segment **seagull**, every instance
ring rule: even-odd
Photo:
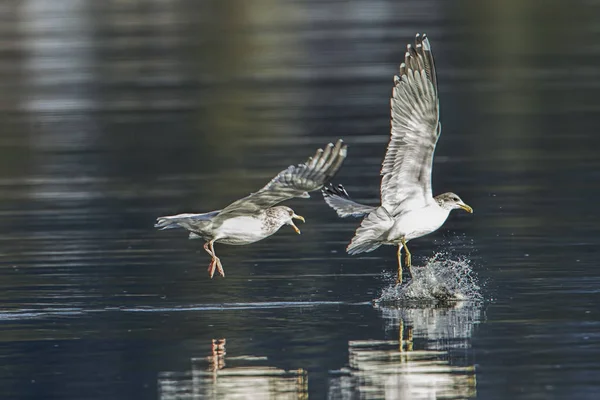
[[[337,173],[347,154],[347,146],[339,139],[335,146],[331,143],[323,149],[318,149],[313,157],[309,158],[305,163],[289,167],[278,174],[265,186],[260,190],[234,202],[223,209],[199,214],[190,213],[159,217],[154,227],[161,229],[184,228],[190,232],[189,239],[205,239],[204,249],[212,258],[208,270],[210,278],[214,277],[215,269],[224,277],[224,268],[213,247],[216,242],[231,245],[245,245],[259,241],[272,235],[285,225],[290,225],[298,234],[302,233],[292,220],[297,219],[305,223],[305,219],[286,206],[275,206],[281,202],[295,197],[310,198],[309,192],[320,189]]]
[[[399,76],[395,76],[391,100],[391,136],[381,170],[382,179],[380,189],[381,205],[376,207],[360,204],[353,201],[342,185],[325,187],[322,191],[326,202],[341,217],[365,217],[347,248],[350,255],[373,251],[382,245],[397,245],[398,271],[397,284],[402,283],[401,250],[405,249],[405,263],[409,272],[408,281],[412,281],[411,264],[411,254],[407,246],[408,241],[432,233],[442,226],[452,209],[462,209],[472,214],[473,209],[462,201],[458,195],[450,192],[432,197],[431,173],[434,151],[441,132],[437,80],[430,43],[425,34],[417,34],[414,46],[408,44],[404,61],[399,68]]]

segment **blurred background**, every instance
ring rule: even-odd
[[[264,398],[469,398],[592,398],[600,389],[600,274],[597,270],[599,169],[597,125],[600,108],[600,1],[592,0],[558,1],[328,0],[0,0],[0,358],[0,391],[8,398],[225,398],[230,388],[253,384],[234,380],[219,387],[212,378],[196,380],[194,370],[215,371],[221,353],[212,340],[226,338],[228,354],[262,378]],[[248,247],[216,246],[228,278],[209,280],[205,271],[210,261],[199,241],[188,241],[184,232],[153,230],[156,216],[218,209],[259,188],[284,167],[304,161],[316,149],[341,137],[350,145],[347,161],[336,178],[356,200],[377,204],[380,166],[389,136],[389,100],[393,76],[416,32],[428,33],[438,73],[443,133],[436,152],[433,180],[434,194],[453,190],[475,209],[473,216],[455,213],[441,230],[411,245],[417,266],[439,251],[447,251],[449,259],[466,258],[481,282],[485,305],[400,311],[392,316],[369,305],[392,280],[381,273],[395,271],[395,251],[387,247],[357,258],[343,252],[359,221],[337,219],[318,194],[287,204],[308,220],[300,237],[289,229]],[[437,359],[437,378],[402,379],[414,365],[396,360],[398,350],[425,351],[416,361]],[[384,380],[378,372],[381,353],[395,370]],[[396,340],[390,348],[356,340]],[[213,357],[207,366],[196,360]]]

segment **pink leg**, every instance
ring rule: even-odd
[[[203,247],[206,252],[210,255],[214,257],[213,253],[212,252],[209,248],[209,242],[206,242]]]
[[[214,275],[215,271],[216,262],[216,258],[213,251],[211,251],[209,243],[210,242],[206,242],[203,247],[206,252],[210,255],[211,255],[212,259],[209,265],[208,269],[209,277],[212,279]]]
[[[212,279],[214,275],[215,271],[215,265],[216,263],[214,258],[213,258],[210,263],[208,269],[209,277]]]
[[[214,240],[213,240],[209,242],[209,248],[212,253],[213,257],[214,257],[212,261],[216,263],[216,267],[219,273],[222,277],[225,277],[225,275],[223,267],[219,258],[216,256],[214,248]],[[213,272],[214,275],[214,270]],[[214,265],[213,268],[214,269]]]

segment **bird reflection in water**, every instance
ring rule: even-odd
[[[225,338],[221,339],[212,339],[211,351],[211,355],[207,357],[209,364],[209,370],[214,371],[214,379],[216,379],[217,374],[215,373],[219,370],[225,368],[225,356],[226,352],[225,349],[226,339]]]
[[[403,320],[400,320],[399,331],[399,352],[408,351],[413,351],[413,331],[411,326],[406,328],[406,339],[404,339],[405,335],[404,334],[405,329],[404,328],[404,324]]]
[[[246,355],[238,356],[228,356],[226,361],[226,339],[212,339],[209,356],[191,359],[191,370],[184,372],[160,372],[158,379],[159,398],[163,400],[184,399],[238,399],[242,398],[261,399],[308,399],[308,383],[306,371],[302,369],[292,370],[285,370],[267,365],[268,357]]]
[[[416,308],[380,309],[388,331],[398,330],[398,340],[365,340],[349,342],[349,363],[347,367],[337,371],[331,371],[328,398],[338,400],[359,398],[364,399],[457,399],[472,398],[476,396],[476,372],[469,352],[471,336],[474,324],[479,320],[480,311],[477,306],[458,303],[442,307]]]

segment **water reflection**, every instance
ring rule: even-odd
[[[349,341],[349,366],[333,373],[329,385],[329,399],[354,399],[358,393],[360,398],[371,399],[460,399],[476,397],[476,373],[474,364],[468,355],[471,337],[475,325],[479,320],[481,312],[477,304],[457,303],[449,306],[425,308],[386,308],[380,309],[388,330],[398,330],[398,340],[383,341],[379,340]]]
[[[405,326],[410,327],[414,332],[415,337],[427,340],[427,349],[469,348],[474,330],[481,320],[482,312],[482,306],[480,302],[463,301],[465,302],[453,302],[445,304],[431,304],[430,308],[423,303],[413,307],[395,308],[387,305],[379,308],[382,317],[386,323],[386,328],[390,330]]]
[[[597,200],[600,194],[597,119],[600,111],[598,1],[496,2],[421,0],[298,1],[186,0],[7,0],[0,2],[2,89],[0,93],[0,301],[1,397],[10,399],[57,398],[123,399],[156,397],[158,375],[160,398],[233,397],[250,382],[268,396],[306,397],[307,376],[287,369],[308,369],[311,397],[467,397],[474,394],[484,399],[595,398],[600,390],[600,328]],[[498,300],[489,308],[485,326],[475,334],[481,315],[477,307],[375,309],[359,303],[375,298],[384,288],[383,300],[399,300],[398,291],[377,276],[394,268],[395,254],[388,249],[370,257],[352,258],[343,253],[357,222],[338,220],[317,195],[301,207],[308,222],[303,236],[280,235],[248,248],[225,249],[237,273],[223,282],[210,282],[202,271],[198,244],[157,234],[150,225],[156,215],[190,209],[214,209],[265,183],[274,171],[326,140],[344,137],[352,152],[338,178],[359,201],[377,198],[382,152],[389,138],[389,98],[391,81],[406,44],[416,32],[428,32],[436,49],[444,126],[432,178],[440,191],[456,190],[477,207],[477,222],[456,216],[436,235],[415,244],[421,257],[449,247],[466,256]],[[433,284],[469,276],[446,261],[422,271]],[[422,297],[438,286],[412,285],[412,294]],[[476,394],[474,357],[478,364]],[[240,376],[245,367],[256,374]]]
[[[225,349],[226,339],[212,339],[210,355],[206,357],[191,359],[191,370],[184,372],[163,372],[159,374],[158,383],[159,398],[163,400],[178,399],[205,399],[209,398],[228,399],[308,399],[308,381],[306,372],[302,369],[292,370],[285,370],[269,366],[267,357],[242,355],[226,357]]]

